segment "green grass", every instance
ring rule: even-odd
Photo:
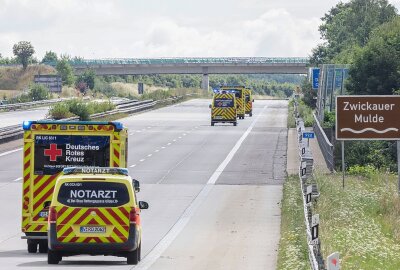
[[[283,195],[281,213],[281,237],[279,245],[278,261],[278,265],[277,269],[282,270],[290,270],[297,269],[295,270],[309,269],[308,255],[304,219],[303,204],[301,195],[299,179],[297,175],[293,175],[288,177],[284,184],[283,191]]]
[[[288,105],[288,112],[287,127],[290,128],[296,128],[296,126],[294,114],[293,99],[291,99]]]
[[[321,196],[315,208],[316,213],[320,213],[320,238],[322,242],[322,251],[325,258],[330,254],[336,251],[340,253],[342,270],[352,269],[395,270],[400,269],[400,203],[396,186],[397,176],[377,172],[368,177],[356,176],[346,176],[345,181],[345,190],[342,189],[342,178],[340,173],[329,175],[317,175],[316,179],[320,188]]]

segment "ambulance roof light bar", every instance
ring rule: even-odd
[[[110,122],[100,121],[68,121],[48,120],[40,120],[36,121],[23,121],[22,128],[23,126],[23,130],[30,130],[33,123],[34,124],[49,124],[68,125],[113,125],[116,131],[120,131],[124,128],[122,123],[114,121]]]
[[[64,175],[79,174],[115,174],[128,176],[128,169],[124,168],[108,167],[67,167],[69,168],[64,168],[63,171]]]

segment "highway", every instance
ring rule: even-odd
[[[12,111],[8,112],[1,112],[0,115],[0,127],[12,126],[13,125],[20,124],[25,120],[28,118],[32,120],[38,120],[46,118],[46,115],[48,111],[48,107],[39,107],[41,108],[37,108],[29,110]]]
[[[128,117],[121,120],[129,130],[129,174],[141,182],[141,190],[137,199],[147,201],[151,208],[142,211],[143,236],[142,251],[142,261],[136,266],[127,266],[125,258],[97,256],[84,256],[66,257],[57,267],[47,265],[47,254],[27,254],[26,241],[20,239],[22,151],[18,150],[0,154],[0,207],[1,211],[0,250],[0,264],[2,269],[92,269],[96,268],[119,269],[161,269],[165,270],[204,269],[275,269],[280,231],[280,202],[282,194],[282,186],[286,173],[287,131],[287,100],[255,100],[253,116],[240,121],[237,127],[226,124],[210,126],[209,100],[196,99],[172,106]]]

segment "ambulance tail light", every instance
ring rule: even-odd
[[[129,217],[130,224],[138,224],[139,219],[139,215],[137,210],[136,208],[132,208],[130,212]]]
[[[49,224],[55,224],[57,219],[57,213],[54,207],[50,207],[49,210],[48,220]]]

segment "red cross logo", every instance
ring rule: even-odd
[[[51,145],[50,143],[50,148],[44,150],[44,155],[50,157],[50,161],[56,161],[58,156],[62,156],[62,149],[57,149],[57,145],[52,143]]]

